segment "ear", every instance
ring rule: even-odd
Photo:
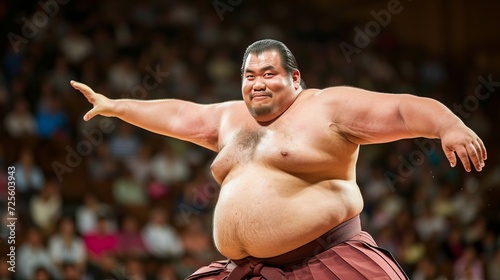
[[[299,70],[297,69],[293,71],[291,77],[292,75],[292,82],[295,90],[298,90],[300,86],[301,82],[301,75]]]

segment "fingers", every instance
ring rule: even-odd
[[[455,167],[457,163],[456,155],[460,160],[465,169],[468,173],[474,168],[479,173],[485,165],[485,161],[487,157],[486,149],[484,144],[474,131],[463,125],[460,125],[449,128],[444,131],[442,139],[442,147],[451,166]]]
[[[458,147],[450,148],[445,149],[445,154],[452,167],[455,167],[457,162],[455,152],[465,169],[469,173],[472,169],[472,164],[476,171],[482,171],[482,169],[485,165],[486,154],[486,150],[484,145],[480,139],[466,145],[459,145]]]
[[[480,147],[483,163],[483,167],[484,165],[484,160],[488,159],[487,158],[487,153],[486,148],[483,142],[480,138],[477,139],[478,145]]]
[[[456,154],[457,154],[464,167],[464,169],[468,172],[472,171],[471,170],[471,165],[469,160],[469,156],[466,148],[464,147],[466,146],[462,146],[456,150]]]
[[[479,159],[479,163],[481,168],[485,166],[485,161],[486,153],[484,145],[482,143],[481,139],[478,138],[475,142],[474,144],[476,148],[476,150],[478,154]]]
[[[456,166],[456,158],[454,150],[450,150],[445,148],[444,151],[447,158],[450,163],[451,168]]]
[[[71,86],[77,90],[78,90],[87,98],[89,102],[92,102],[92,96],[94,93],[94,92],[90,87],[85,84],[78,82],[71,80],[73,81],[70,81]]]
[[[480,171],[482,170],[482,166],[484,162],[482,159],[481,151],[480,148],[475,146],[474,143],[472,143],[466,146],[466,147],[468,155],[467,161],[469,161],[468,159],[470,158],[474,167],[477,170],[475,171]]]
[[[72,87],[79,91],[86,97],[88,101],[94,105],[95,100],[94,96],[95,92],[88,86],[85,84],[71,80],[70,83]],[[94,107],[85,114],[83,118],[86,122],[92,118],[97,114],[96,107]]]
[[[96,111],[95,108],[94,108],[90,110],[84,115],[83,119],[86,121],[87,121],[91,119],[96,115]]]

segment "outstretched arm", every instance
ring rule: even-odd
[[[230,106],[230,102],[217,104],[203,105],[186,101],[171,99],[146,101],[126,99],[110,99],[101,94],[95,92],[88,86],[82,83],[71,81],[71,85],[82,93],[93,106],[84,116],[84,120],[87,121],[97,115],[119,118],[129,123],[147,130],[160,134],[191,142],[214,151],[217,151],[218,133],[223,113],[225,107]]]
[[[481,139],[444,105],[433,99],[420,97],[408,94],[392,94],[378,93],[350,87],[336,87],[325,89],[323,93],[329,101],[328,105],[334,110],[333,117],[333,123],[346,137],[349,141],[359,144],[384,143],[406,138],[424,137],[429,138],[441,138],[442,148],[452,167],[456,165],[456,153],[467,171],[471,171],[470,159],[477,171],[481,171],[487,156],[485,147]]]

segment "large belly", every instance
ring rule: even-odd
[[[279,255],[299,247],[311,241],[342,222],[354,216],[360,212],[363,206],[361,195],[358,188],[354,182],[336,180],[311,183],[281,171],[267,168],[253,164],[247,164],[233,171],[225,178],[214,214],[214,238],[216,246],[223,255],[232,259],[240,259],[250,255],[256,257],[264,258]]]

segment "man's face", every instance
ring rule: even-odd
[[[290,76],[282,66],[280,55],[276,50],[270,50],[257,55],[252,53],[248,55],[244,65],[242,84],[242,92],[243,98],[250,112],[255,119],[260,122],[265,122],[273,120],[283,113],[293,102],[296,96],[295,91],[299,88],[300,74],[297,69]]]

